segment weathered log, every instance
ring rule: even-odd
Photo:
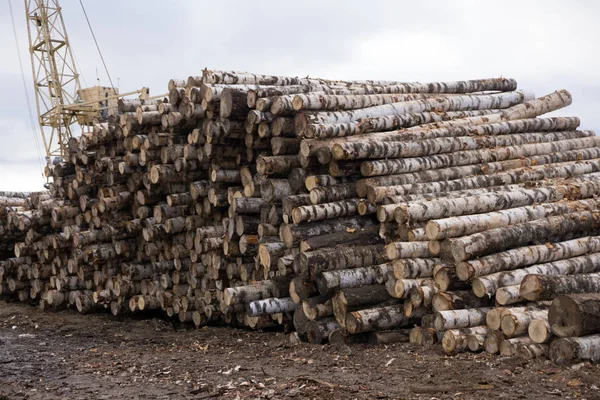
[[[581,336],[600,332],[600,294],[596,293],[588,293],[584,294],[561,295],[554,299],[548,313],[548,321],[551,327],[553,333],[560,337]]]
[[[430,304],[435,312],[439,311],[452,310],[487,307],[491,304],[488,299],[476,297],[473,292],[469,290],[461,290],[459,291],[451,291],[445,292],[441,291],[434,294]]]
[[[498,289],[495,294],[495,298],[497,303],[501,305],[508,305],[525,301],[525,299],[521,296],[520,291],[520,285],[510,285],[512,286],[507,286],[499,288]]]
[[[339,326],[333,317],[323,318],[324,319],[308,321],[306,325],[306,329],[309,342],[315,344],[320,344],[324,343],[327,339],[330,332],[334,330],[339,329]]]
[[[472,280],[473,289],[474,293],[480,297],[489,296],[493,295],[499,287],[515,285],[520,284],[525,277],[530,274],[563,275],[590,273],[600,272],[600,253],[595,253],[587,256],[581,256],[533,266],[506,272],[500,272],[476,278]]]
[[[552,244],[551,246],[543,245],[531,246],[509,250],[480,258],[476,260],[471,260],[462,262],[457,265],[457,274],[461,280],[468,280],[474,277],[487,275],[498,272],[513,270],[530,265],[555,261],[567,258],[575,257],[590,253],[600,252],[600,237],[591,236]]]
[[[512,310],[503,315],[501,319],[501,329],[507,338],[519,336],[527,332],[530,322],[534,319],[547,318],[548,314],[547,310],[518,311]]]
[[[345,325],[346,316],[350,308],[357,306],[365,306],[380,303],[390,299],[390,297],[384,285],[371,285],[354,288],[341,289],[332,299],[333,312],[336,320],[340,326],[340,327],[345,328],[346,324]]]
[[[597,202],[593,200],[579,200],[581,201],[549,203],[506,209],[488,213],[473,215],[467,215],[440,219],[427,222],[426,230],[429,240],[439,240],[448,238],[464,236],[496,228],[558,215],[585,210],[596,210],[598,206]]]
[[[392,328],[408,326],[409,321],[405,318],[402,305],[392,305],[390,306],[366,309],[349,313],[346,317],[346,328],[350,334],[354,334],[379,330],[383,330]]]
[[[449,310],[437,312],[435,313],[434,326],[437,331],[441,331],[449,329],[466,328],[484,325],[486,320],[486,314],[492,309],[483,307],[484,308],[479,308],[459,310]]]
[[[461,238],[448,239],[453,261],[460,262],[478,256],[498,252],[509,248],[552,237],[559,237],[571,232],[580,231],[588,231],[597,227],[599,217],[596,213],[584,211],[560,216],[555,216],[505,227],[490,230]]]
[[[600,361],[600,335],[596,334],[582,337],[568,337],[555,340],[551,343],[549,351],[549,358],[554,362],[558,364],[568,364],[578,360],[589,360],[595,362]]]
[[[525,277],[521,283],[520,288],[520,293],[522,297],[530,301],[551,300],[560,295],[567,294],[596,293],[600,293],[600,274],[589,274],[562,276],[536,275],[532,274]]]
[[[256,316],[262,315],[279,313],[290,312],[296,309],[298,305],[294,302],[289,298],[272,298],[254,301],[247,304],[247,309],[248,315],[255,317]]]
[[[324,272],[317,276],[316,285],[321,294],[333,293],[338,290],[348,288],[353,288],[362,286],[373,285],[378,282],[377,277],[381,274],[386,274],[392,271],[392,265],[388,263],[379,265],[340,270],[328,271]]]
[[[475,326],[473,327],[447,330],[442,337],[442,348],[447,354],[451,354],[466,351],[468,347],[468,339],[470,335],[486,335],[489,329],[485,326]]]

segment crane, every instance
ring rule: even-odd
[[[65,158],[69,139],[73,136],[74,125],[79,124],[84,130],[92,125],[94,118],[104,119],[117,112],[118,97],[141,93],[141,98],[148,98],[148,90],[145,88],[120,95],[118,88],[98,86],[82,89],[75,61],[62,15],[61,8],[58,0],[24,0],[25,4],[30,53],[38,119],[47,161]]]

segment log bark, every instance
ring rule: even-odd
[[[354,334],[408,326],[409,321],[405,318],[402,305],[392,305],[390,306],[366,309],[349,313],[346,317],[346,328],[350,334]]]
[[[501,305],[508,305],[518,303],[525,301],[525,299],[521,296],[520,291],[520,285],[512,285],[508,286],[502,287],[497,290],[495,294],[496,302]]]
[[[334,330],[339,329],[339,325],[337,323],[334,318],[329,317],[319,320],[308,321],[306,325],[307,336],[310,343],[316,344],[320,344],[324,343],[327,339],[330,332]]]
[[[427,236],[429,240],[439,240],[456,237],[464,236],[497,228],[559,215],[586,210],[593,211],[598,208],[598,202],[594,200],[579,200],[581,201],[549,203],[505,209],[483,214],[458,216],[428,221],[426,227]]]
[[[499,287],[515,285],[520,284],[525,277],[530,274],[563,275],[580,274],[600,272],[600,253],[595,253],[587,256],[581,256],[533,266],[506,272],[501,272],[475,278],[472,282],[474,292],[478,297],[492,296]]]
[[[491,305],[488,299],[477,297],[471,290],[461,290],[459,291],[451,291],[443,292],[441,291],[434,294],[431,303],[432,309],[436,312],[440,311],[464,309],[487,307]]]
[[[600,293],[600,274],[588,274],[561,276],[537,275],[532,274],[525,277],[521,283],[520,288],[520,293],[522,297],[530,301],[551,300],[560,295],[590,293]]]
[[[561,338],[553,341],[550,346],[549,353],[549,358],[555,363],[563,365],[571,363],[580,360],[589,360],[595,362],[600,361],[600,335],[596,334],[583,337],[577,337]]]
[[[336,320],[340,326],[340,327],[345,328],[346,315],[351,308],[358,306],[366,306],[384,302],[385,301],[391,299],[384,285],[371,285],[354,288],[341,289],[332,299],[333,312]]]
[[[505,336],[509,338],[523,335],[527,332],[530,323],[533,319],[548,318],[548,310],[534,310],[522,312],[512,310],[501,317],[501,329]]]
[[[326,271],[339,270],[362,267],[381,264],[387,261],[383,249],[384,245],[373,245],[371,246],[361,246],[352,248],[330,249],[322,249],[309,252],[301,253],[299,257],[299,268],[303,275],[308,276],[313,281],[319,274]]]
[[[468,348],[468,338],[472,335],[486,335],[489,329],[485,326],[476,326],[472,327],[459,329],[450,329],[445,332],[442,338],[442,349],[448,354],[452,354],[466,351]]]
[[[551,327],[553,333],[560,337],[583,336],[600,332],[600,294],[596,293],[589,293],[585,294],[579,294],[563,295],[559,296],[553,301],[548,313],[548,321]]]
[[[247,307],[247,311],[248,315],[254,317],[262,315],[272,314],[279,313],[284,313],[294,311],[298,306],[291,298],[287,297],[285,298],[273,298],[258,300],[248,303]]]
[[[321,294],[325,294],[332,293],[341,289],[354,288],[371,285],[378,283],[378,276],[383,274],[386,275],[392,271],[392,264],[386,263],[380,265],[350,269],[329,271],[324,272],[317,276],[316,285]]]
[[[457,266],[457,274],[459,278],[466,281],[476,277],[483,276],[503,271],[515,270],[526,266],[541,263],[545,263],[580,256],[589,253],[600,252],[600,237],[595,236],[591,236],[552,244],[552,246],[548,246],[544,244],[513,249],[480,258],[476,260],[471,260],[459,263]]]
[[[441,331],[449,329],[467,328],[484,325],[486,321],[486,315],[492,308],[481,308],[458,310],[450,310],[437,312],[435,313],[434,326],[437,331]]]
[[[407,279],[426,278],[433,277],[434,268],[435,266],[443,263],[441,259],[437,258],[406,258],[404,259],[396,259],[393,263],[393,274],[396,279]]]
[[[488,231],[459,238],[449,239],[452,259],[456,262],[464,261],[474,257],[498,252],[510,248],[521,246],[538,240],[543,240],[553,237],[560,237],[572,232],[594,230],[598,225],[598,214],[591,212],[578,212],[562,216],[555,216],[511,226],[493,229]]]

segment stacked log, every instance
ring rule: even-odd
[[[120,115],[95,123],[93,131],[71,141],[67,160],[49,167],[50,193],[0,195],[0,255],[4,292],[46,307],[74,306],[81,312],[109,309],[113,314],[157,310],[184,323],[199,325],[219,322],[259,329],[274,326],[297,329],[294,338],[319,343],[410,341],[417,344],[440,343],[446,352],[486,351],[535,357],[546,354],[555,332],[549,320],[548,302],[560,295],[582,295],[597,292],[600,269],[599,209],[600,141],[592,131],[579,130],[579,118],[539,116],[569,105],[572,97],[564,89],[536,99],[518,90],[515,80],[503,78],[453,82],[413,83],[378,81],[337,81],[204,70],[201,75],[169,81],[169,96],[163,99],[119,101]]]

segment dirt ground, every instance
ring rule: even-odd
[[[118,318],[105,314],[83,315],[67,310],[48,314],[28,305],[0,302],[0,399],[205,399],[214,398],[237,399],[374,399],[473,399],[490,398],[513,399],[600,399],[600,366],[584,363],[561,368],[546,360],[526,362],[519,359],[477,354],[444,355],[438,347],[425,349],[406,344],[382,346],[354,345],[344,349],[304,344],[291,346],[283,332],[257,332],[221,327],[183,328],[157,316],[141,318]]]

